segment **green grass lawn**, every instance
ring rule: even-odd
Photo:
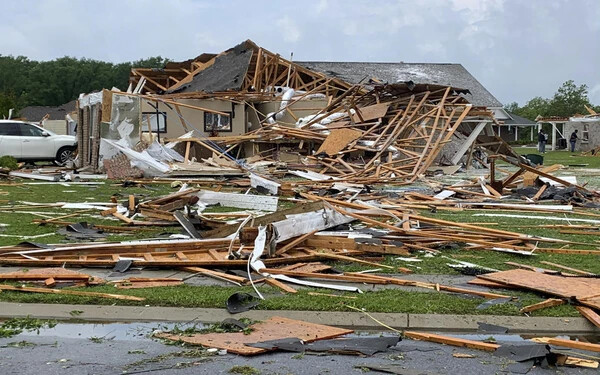
[[[355,311],[348,306],[364,309],[370,312],[388,312],[421,314],[426,313],[449,314],[471,314],[520,315],[519,311],[520,307],[543,301],[543,298],[533,294],[513,291],[502,291],[498,293],[516,297],[517,301],[477,311],[477,306],[486,301],[482,298],[455,294],[418,292],[411,292],[394,289],[368,292],[369,286],[360,286],[366,292],[362,294],[350,293],[343,293],[339,295],[358,297],[353,299],[308,295],[309,292],[331,293],[331,291],[311,289],[299,290],[297,294],[281,294],[278,290],[268,287],[258,288],[266,299],[255,309],[272,310],[334,311]],[[0,295],[0,301],[26,303],[94,304],[104,305],[161,306],[170,306],[194,308],[224,308],[227,297],[236,292],[253,292],[251,287],[220,287],[180,285],[182,286],[127,290],[118,290],[111,286],[104,286],[71,289],[98,292],[124,294],[147,298],[144,302],[130,301],[66,295],[25,293],[13,291],[3,291]],[[569,305],[535,311],[532,316],[578,316],[578,312]]]
[[[600,156],[582,156],[580,151],[573,153],[567,150],[548,151],[550,147],[547,147],[547,152],[543,154],[540,154],[536,148],[522,147],[514,147],[515,151],[522,155],[528,154],[532,154],[542,155],[544,158],[544,165],[547,166],[555,164],[561,164],[565,166],[587,164],[586,168],[600,168]]]

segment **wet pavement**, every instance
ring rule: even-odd
[[[221,355],[191,346],[170,345],[150,337],[153,331],[170,329],[174,324],[143,323],[77,324],[60,323],[53,328],[0,339],[0,374],[4,375],[113,374],[228,374],[237,369],[243,374],[361,374],[369,372],[363,365],[387,365],[407,374],[506,374],[512,362],[508,359],[481,351],[410,340],[401,341],[397,346],[369,357],[346,355],[320,355],[283,352],[270,353],[253,357],[245,357],[229,354]],[[483,333],[464,335],[460,337],[479,340],[492,337],[499,343],[522,344],[525,339],[516,335]],[[533,368],[528,374],[596,374],[598,370],[560,367],[556,368]],[[560,349],[573,355],[587,358],[599,354],[572,350]],[[361,336],[381,336],[380,332],[356,333]],[[453,354],[470,354],[471,358],[455,358]],[[248,366],[245,370],[235,366]]]

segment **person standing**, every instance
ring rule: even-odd
[[[546,136],[545,135],[542,131],[541,129],[538,134],[538,151],[541,153],[545,153]]]
[[[577,132],[578,134],[578,130],[575,130],[570,136],[570,140],[571,152],[573,153],[575,152],[575,148],[578,137]]]

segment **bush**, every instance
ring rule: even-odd
[[[0,168],[5,168],[10,170],[14,170],[18,169],[18,163],[16,159],[14,157],[10,156],[3,156],[1,157],[0,158]]]

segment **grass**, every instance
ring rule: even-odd
[[[527,154],[536,154],[544,156],[544,165],[548,166],[554,164],[560,164],[567,166],[577,164],[588,164],[586,168],[600,168],[600,157],[594,156],[582,156],[580,151],[573,153],[567,150],[548,151],[544,154],[540,154],[535,148],[516,147],[515,151],[522,155]],[[548,145],[546,149],[549,149]]]
[[[475,309],[486,300],[481,298],[463,295],[431,292],[417,292],[392,289],[369,291],[370,286],[363,286],[364,294],[341,293],[356,296],[356,299],[345,299],[309,294],[317,289],[300,289],[297,294],[283,295],[273,288],[263,287],[259,289],[268,298],[254,309],[263,310],[341,311],[356,311],[348,306],[371,312],[404,313],[423,314],[427,313],[446,314],[481,314],[504,315],[520,315],[519,309],[523,306],[539,302],[545,299],[532,293],[512,291],[501,291],[500,293],[516,297],[519,303],[500,304],[484,310]],[[224,308],[227,298],[235,292],[252,292],[252,287],[222,287],[181,285],[179,286],[142,289],[120,290],[118,293],[146,298],[146,301],[127,301],[68,295],[23,293],[15,291],[3,291],[0,295],[0,301],[26,303],[93,304],[101,305],[170,306],[193,308]],[[579,316],[572,306],[564,305],[534,312],[533,316]],[[115,293],[114,288],[109,286],[97,286],[85,288],[73,288],[73,290],[80,290],[109,293]]]
[[[253,367],[245,365],[243,366],[233,366],[228,372],[232,374],[249,375],[260,375],[261,372],[257,369]]]

